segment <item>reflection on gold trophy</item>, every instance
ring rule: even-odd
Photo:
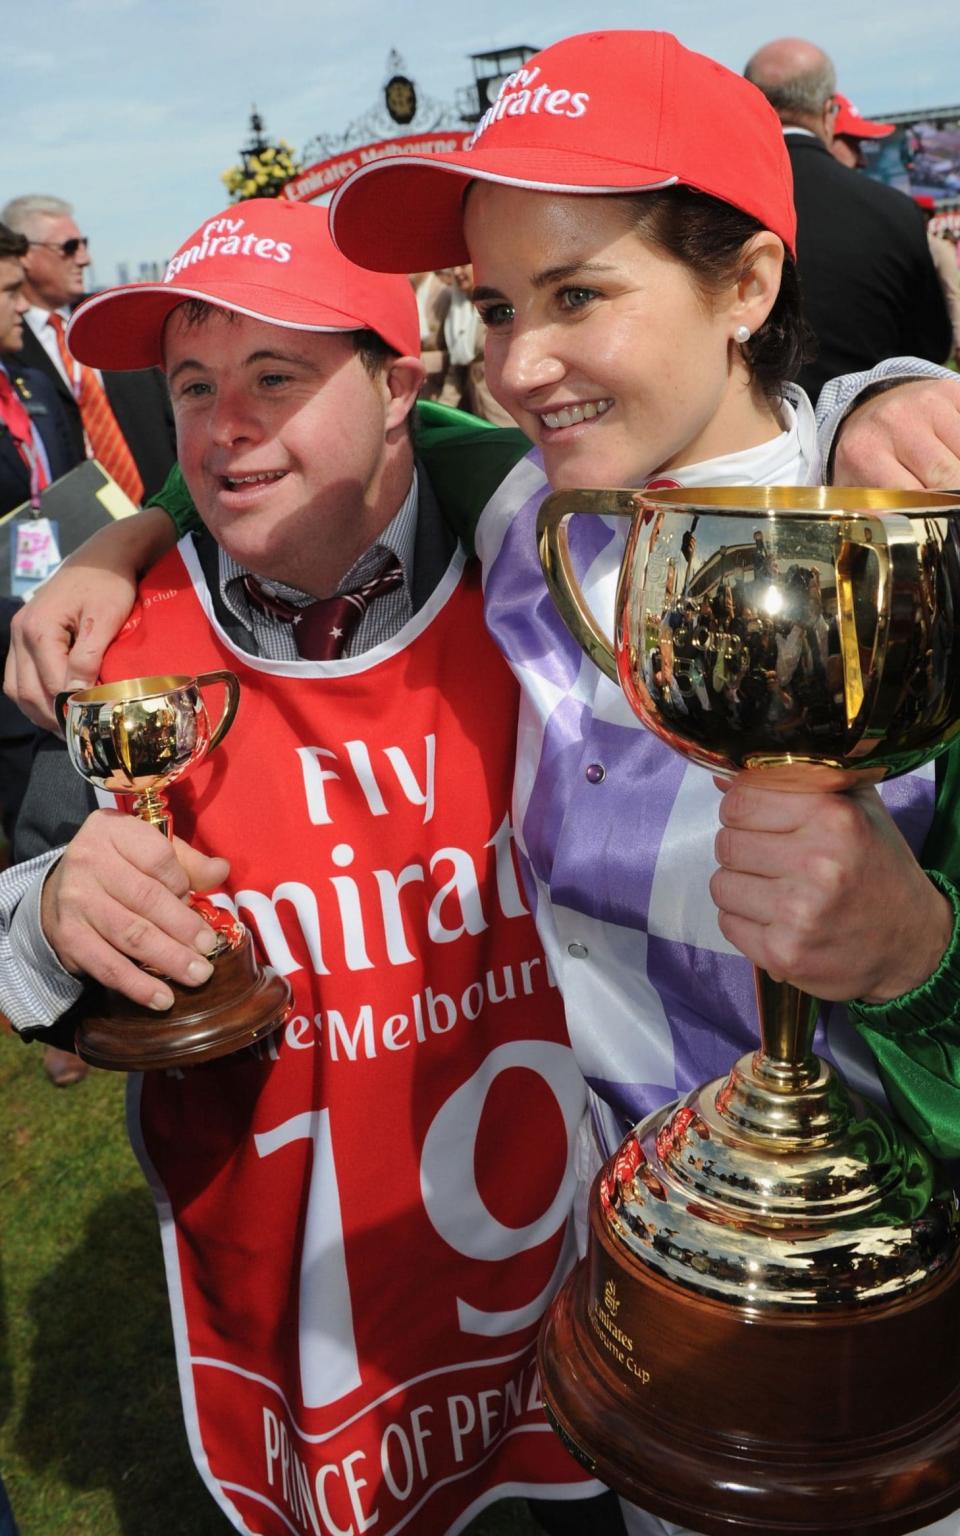
[[[591,1194],[589,1253],[562,1289],[540,1339],[540,1368],[549,1416],[572,1451],[602,1479],[642,1507],[712,1536],[819,1532],[895,1536],[931,1522],[960,1506],[960,1238],[956,1196],[944,1171],[884,1111],[854,1095],[812,1048],[818,1000],[756,971],[761,1043],[728,1074],[641,1121],[603,1169]],[[542,505],[538,526],[542,564],[559,612],[588,655],[621,686],[635,714],[665,743],[717,774],[755,770],[776,788],[841,790],[919,768],[956,737],[960,725],[960,501],[937,494],[771,487],[767,489],[557,492]],[[629,516],[631,524],[618,585],[613,643],[587,607],[570,562],[567,525],[574,514]]]
[[[213,671],[196,677],[164,676],[127,680],[58,696],[57,715],[63,719],[69,755],[77,771],[93,786],[120,796],[133,796],[132,812],[170,837],[173,830],[165,790],[187,774],[217,746],[235,720],[240,686],[233,672]],[[75,1036],[78,1054],[95,1066],[127,1071],[198,1063],[231,1053],[271,1033],[285,1021],[293,998],[287,979],[260,969],[247,928],[203,896],[191,893],[190,904],[217,933],[218,943],[210,957],[215,972],[201,987],[189,988],[170,980],[175,999],[172,1009],[158,1014],[115,993],[105,992],[103,1006],[83,1019]],[[227,689],[223,713],[213,729],[200,690],[218,683]]]

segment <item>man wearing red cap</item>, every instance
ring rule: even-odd
[[[798,381],[815,402],[825,383],[835,376],[868,368],[887,358],[906,354],[942,364],[951,349],[950,323],[917,212],[904,194],[840,165],[829,153],[836,127],[836,81],[833,65],[823,50],[799,38],[785,38],[765,45],[752,56],[745,69],[746,77],[764,93],[781,118],[792,168],[797,219],[797,255],[806,318],[817,341],[817,356],[800,371]]]
[[[847,96],[837,91],[834,97],[835,112],[831,153],[840,164],[855,170],[862,170],[867,165],[863,147],[864,141],[877,141],[887,138],[896,131],[896,124],[879,122],[863,117]],[[953,337],[952,357],[960,356],[960,275],[951,243],[931,232],[930,224],[936,209],[935,199],[925,194],[913,194],[912,199],[923,215],[927,228],[928,247],[949,314]]]
[[[864,139],[874,141],[886,138],[896,131],[895,125],[871,120],[863,117],[847,96],[837,91],[834,96],[833,139],[830,146],[831,152],[837,161],[851,169],[862,169],[866,163],[862,147]]]
[[[541,1409],[533,1349],[539,1320],[568,1262],[573,1161],[586,1096],[515,870],[510,813],[518,698],[516,684],[484,629],[478,568],[446,528],[408,428],[422,374],[416,301],[408,279],[362,272],[333,249],[323,209],[260,199],[209,219],[174,255],[163,282],[102,292],[76,312],[69,338],[77,358],[110,368],[164,367],[171,393],[185,484],[207,530],[166,555],[144,580],[131,618],[103,662],[104,679],[230,668],[241,680],[240,716],[222,747],[171,795],[182,844],[113,809],[88,817],[54,868],[42,858],[14,919],[22,946],[6,977],[20,1024],[61,1018],[91,973],[160,1012],[172,1001],[165,977],[196,985],[211,974],[212,931],[181,899],[191,885],[247,918],[269,963],[292,981],[295,1013],[267,1044],[188,1072],[132,1079],[131,1135],[158,1202],[190,1444],[206,1484],[237,1531],[268,1536],[377,1529],[446,1533],[504,1493],[542,1495],[546,1530],[618,1530],[612,1498],[597,1517],[581,1501],[599,1494],[549,1430]],[[59,754],[46,754],[38,772],[47,843],[62,840],[77,779]],[[118,911],[140,965],[105,955]]]

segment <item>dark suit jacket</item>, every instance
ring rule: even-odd
[[[942,364],[952,348],[950,321],[927,244],[923,216],[909,197],[837,162],[818,138],[788,132],[786,143],[792,166],[798,222],[798,267],[806,317],[818,341],[818,357],[801,372],[799,381],[815,402],[824,383],[837,375],[868,368],[887,357],[909,354]]]
[[[160,489],[176,457],[174,423],[165,381],[158,369],[102,373],[105,389],[121,430],[133,455],[144,484],[144,497],[148,498]],[[23,348],[19,354],[4,359],[11,372],[25,365],[43,372],[53,386],[64,409],[69,429],[72,455],[69,468],[83,462],[86,455],[79,409],[73,395],[46,351],[25,322]]]
[[[41,436],[48,458],[52,481],[66,473],[74,464],[67,421],[52,385],[44,375],[35,370],[9,365],[10,380]],[[15,444],[12,436],[0,421],[0,515],[22,504],[30,496],[30,473]]]
[[[45,733],[38,730],[5,695],[0,692],[0,823],[8,839],[12,841],[14,824],[28,784],[34,751]],[[10,641],[10,621],[20,605],[20,600],[0,595],[0,677],[5,664]]]

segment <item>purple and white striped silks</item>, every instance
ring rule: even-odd
[[[757,1041],[752,967],[722,936],[708,889],[720,797],[709,773],[671,751],[638,724],[620,692],[584,655],[556,613],[541,574],[535,539],[536,512],[549,489],[535,451],[520,463],[484,511],[476,534],[483,565],[487,622],[522,686],[513,820],[529,897],[552,971],[564,994],[572,1045],[593,1093],[594,1122],[604,1154],[612,1150],[630,1124],[701,1082],[721,1074]],[[682,484],[807,483],[818,474],[812,413],[804,398],[792,395],[788,431],[772,445],[670,474]],[[575,518],[568,529],[573,560],[593,610],[609,630],[624,532],[619,519]],[[882,1098],[880,1082],[842,1007],[832,1006],[818,1028],[817,1050],[838,1063],[853,1087]],[[918,852],[933,818],[933,766],[883,786],[883,797],[914,852]]]

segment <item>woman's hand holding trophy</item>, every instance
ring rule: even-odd
[[[955,1508],[960,1480],[957,1301],[960,1290],[960,1211],[949,1177],[888,1114],[848,1089],[833,1066],[812,1050],[820,999],[886,1001],[912,991],[935,972],[951,938],[953,909],[913,856],[877,794],[876,784],[927,764],[960,731],[960,661],[954,620],[960,601],[958,498],[925,493],[771,487],[650,491],[560,491],[542,503],[538,525],[541,559],[556,606],[583,649],[622,690],[635,714],[660,740],[715,775],[724,795],[710,887],[724,937],[754,963],[761,1039],[731,1070],[639,1122],[604,1166],[592,1189],[588,1256],[562,1287],[539,1341],[545,1408],[570,1449],[602,1479],[640,1505],[709,1533],[790,1531],[896,1536]],[[566,524],[575,513],[631,517],[610,639],[589,608],[573,566]],[[891,892],[896,894],[896,942],[891,942]]]
[[[825,1000],[845,1001],[852,996],[876,1003],[911,991],[935,971],[949,943],[953,925],[951,905],[925,875],[873,787],[865,784],[829,798],[756,786],[749,772],[718,784],[723,792],[715,851],[719,867],[709,882],[722,933],[744,955],[778,980],[788,977],[806,992]],[[895,946],[886,941],[885,924],[892,890],[909,893],[906,900],[898,900],[899,936]],[[817,880],[797,880],[800,871],[817,870]],[[822,943],[825,932],[832,934],[830,946]]]

